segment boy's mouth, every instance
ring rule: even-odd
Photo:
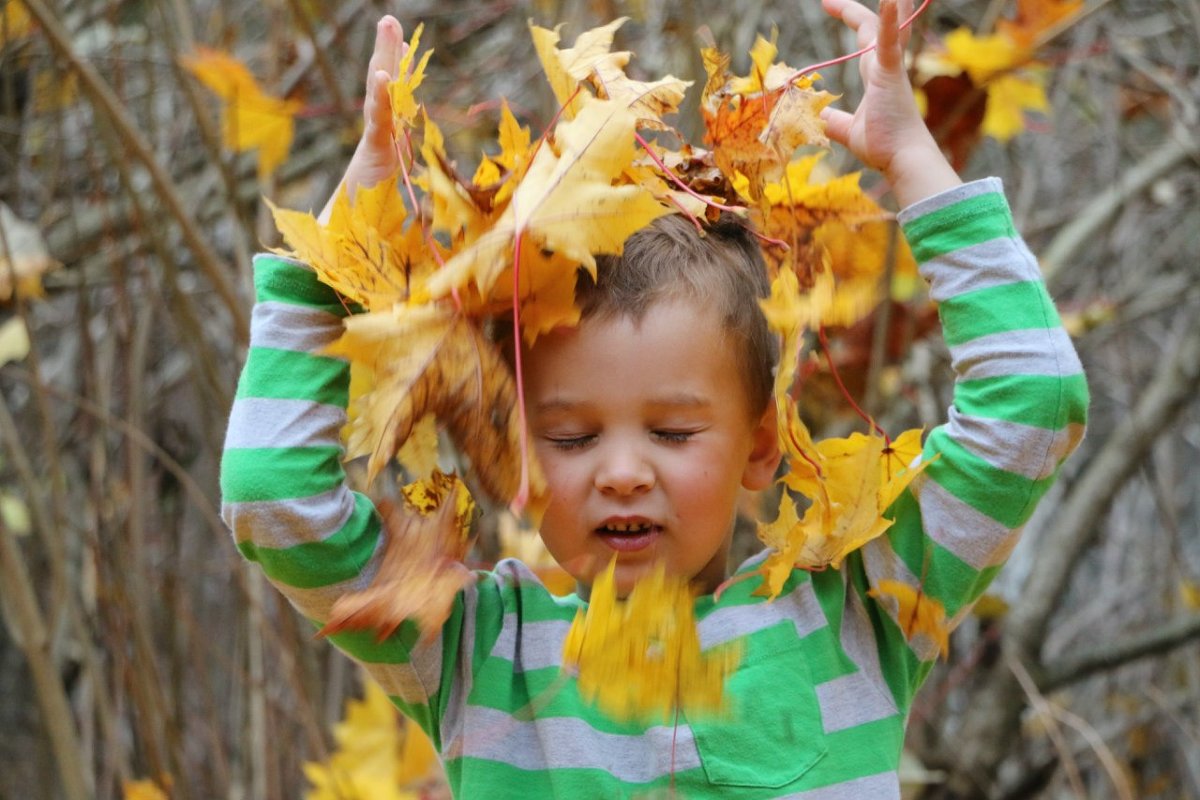
[[[607,546],[618,552],[634,552],[645,549],[654,543],[662,531],[662,527],[645,520],[610,520],[598,527],[595,532]]]

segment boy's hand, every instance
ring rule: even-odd
[[[374,51],[369,62],[363,111],[364,119],[364,131],[343,177],[333,195],[327,202],[317,221],[327,225],[337,194],[345,187],[352,201],[358,187],[369,187],[391,176],[399,166],[399,157],[394,134],[392,110],[387,85],[396,78],[399,62],[407,50],[401,25],[392,15],[384,15],[377,24]]]
[[[917,108],[904,63],[904,49],[908,40],[908,31],[899,30],[900,20],[912,14],[912,0],[882,0],[879,16],[855,0],[823,0],[824,9],[856,32],[858,48],[876,43],[876,49],[860,57],[860,70],[865,93],[854,114],[828,107],[822,112],[828,136],[848,148],[867,165],[882,172],[888,180],[900,205],[904,207],[961,183],[925,125]]]

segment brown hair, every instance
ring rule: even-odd
[[[679,214],[664,215],[627,238],[621,256],[597,256],[597,280],[581,270],[576,285],[576,301],[584,318],[623,316],[639,321],[656,302],[681,298],[711,305],[720,314],[725,332],[735,338],[737,362],[744,382],[751,411],[756,415],[766,409],[772,393],[774,367],[778,359],[778,342],[769,329],[758,302],[769,295],[770,288],[763,257],[756,240],[743,221],[728,213],[699,232],[693,223]]]

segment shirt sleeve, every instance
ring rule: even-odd
[[[255,563],[302,614],[319,626],[328,619],[333,603],[344,593],[365,588],[375,576],[380,558],[381,525],[370,499],[346,486],[339,433],[347,420],[349,369],[347,361],[321,353],[341,335],[346,312],[335,293],[302,264],[274,256],[258,256],[254,263],[256,302],[252,313],[250,347],[232,407],[221,467],[222,514],[243,556]],[[390,637],[377,643],[373,632],[348,632],[329,637],[333,643],[365,666],[398,706],[437,740],[437,716],[446,699],[442,690],[454,669],[463,624],[464,600],[462,592],[441,637],[422,644],[414,625],[406,622]]]
[[[897,623],[899,607],[892,597],[870,602],[865,593],[883,581],[899,581],[943,605],[951,628],[963,618],[1009,556],[1025,523],[1083,436],[1089,396],[1081,365],[1044,284],[1037,261],[1015,230],[999,178],[971,182],[902,210],[899,220],[938,309],[955,376],[953,400],[946,422],[927,435],[921,459],[932,462],[890,510],[895,522],[886,535],[864,547],[856,577],[858,597],[873,608],[883,667],[900,706],[905,708],[939,652],[935,639],[924,634],[905,637]]]

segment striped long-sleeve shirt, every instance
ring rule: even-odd
[[[953,620],[960,619],[999,569],[1036,504],[1082,435],[1088,395],[1081,367],[1044,286],[1036,261],[1015,232],[999,181],[988,178],[928,199],[902,212],[900,223],[936,299],[957,380],[947,422],[927,435],[923,457],[940,456],[890,510],[896,521],[886,534],[850,556],[840,571],[795,572],[773,603],[751,595],[758,579],[737,582],[716,601],[709,595],[695,601],[703,647],[741,638],[743,659],[727,686],[732,708],[727,718],[652,725],[612,721],[581,700],[573,680],[561,675],[562,641],[582,599],[552,596],[524,564],[504,560],[461,592],[440,637],[422,644],[410,623],[378,644],[370,633],[332,636],[335,644],[364,665],[400,708],[427,731],[439,749],[456,797],[584,799],[652,796],[673,787],[676,796],[840,800],[899,797],[898,768],[907,712],[936,655],[936,644],[920,636],[907,641],[891,608],[867,594],[880,580],[902,580],[941,602]],[[340,335],[343,306],[304,266],[265,255],[255,262],[256,302],[250,351],[235,400],[222,468],[223,513],[244,556],[255,562],[305,616],[320,624],[341,593],[366,587],[379,565],[381,527],[369,501],[345,487],[338,433],[346,418],[348,367],[320,351]],[[762,555],[739,568],[753,570]]]

